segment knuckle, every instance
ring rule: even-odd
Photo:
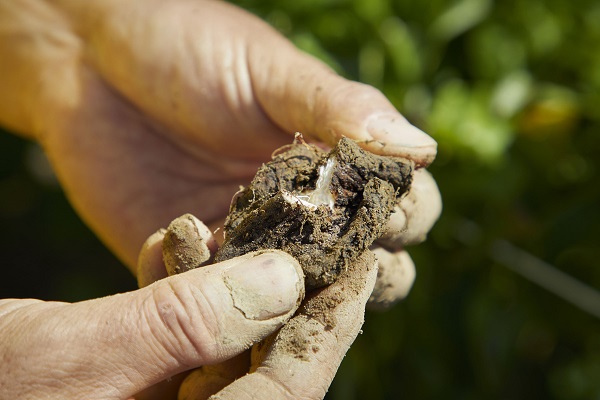
[[[184,282],[178,281],[165,280],[163,284],[154,288],[147,310],[146,320],[151,333],[160,347],[170,356],[187,365],[196,365],[212,357],[215,353],[219,335],[219,329],[214,311],[209,300],[205,297],[201,291]]]

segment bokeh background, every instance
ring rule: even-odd
[[[364,331],[346,357],[327,399],[600,399],[600,190],[600,2],[593,0],[452,0],[309,0],[298,2],[241,0],[236,3],[262,17],[305,50],[324,60],[343,75],[379,87],[408,118],[439,141],[439,155],[431,170],[439,184],[445,204],[444,213],[426,243],[411,249],[418,275],[410,296],[388,313],[368,313]],[[75,215],[53,177],[39,147],[4,132],[0,136],[0,246],[2,270],[0,297],[32,297],[54,300],[77,301],[135,288],[135,281]]]

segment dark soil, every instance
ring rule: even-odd
[[[328,153],[314,146],[306,144],[301,138],[273,157],[272,161],[262,166],[249,186],[243,189],[234,197],[225,226],[225,242],[215,256],[215,263],[261,249],[280,249],[294,256],[300,263],[305,273],[307,290],[331,284],[345,268],[367,249],[382,234],[397,201],[411,186],[413,163],[404,159],[379,156],[366,152],[351,140],[344,138]],[[317,186],[322,187],[318,196],[313,194]]]

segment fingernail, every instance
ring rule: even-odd
[[[304,285],[302,273],[298,262],[289,255],[279,252],[269,252],[249,256],[244,260],[234,266],[225,273],[225,282],[230,291],[235,307],[242,312],[247,319],[256,320],[266,320],[281,316],[296,310],[304,295]]]
[[[392,145],[411,148],[433,147],[437,147],[437,142],[431,137],[405,120],[402,116],[386,114],[384,115],[379,115],[371,119],[367,126],[367,130],[372,138]]]

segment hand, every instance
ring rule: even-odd
[[[230,199],[240,185],[247,184],[261,163],[267,161],[273,150],[292,141],[294,131],[331,145],[343,135],[360,141],[365,148],[377,153],[410,157],[420,166],[427,166],[436,155],[436,142],[407,122],[376,88],[342,79],[322,63],[299,51],[262,21],[224,2],[184,0],[165,1],[153,0],[66,0],[46,1],[0,2],[0,22],[5,29],[0,33],[0,122],[35,136],[43,146],[69,198],[85,221],[134,272],[137,255],[146,237],[178,216],[190,211],[212,227],[218,225],[227,212]],[[416,176],[427,189],[416,192],[412,200],[418,205],[391,229],[401,233],[385,245],[396,252],[407,242],[427,232],[439,214],[440,202],[434,181],[424,173]],[[413,268],[407,255],[399,253],[404,263]]]
[[[372,291],[377,275],[377,264],[371,252],[366,252],[343,272],[335,283],[323,289],[310,293],[292,319],[280,330],[252,349],[252,354],[248,351],[219,364],[204,365],[188,374],[179,375],[178,379],[156,385],[136,395],[136,400],[167,399],[177,398],[199,400],[208,398],[235,399],[275,398],[280,399],[318,399],[323,398],[346,352],[358,334],[363,323],[365,305]],[[139,258],[140,277],[150,278],[145,272],[158,270],[157,264],[170,271],[181,271],[195,265],[201,268],[210,268],[211,255],[216,249],[214,238],[207,227],[194,217],[188,214],[173,221],[167,230],[161,230],[152,235],[144,245]],[[255,272],[249,271],[249,276]]]
[[[192,212],[211,225],[217,225],[227,212],[229,200],[240,184],[246,184],[275,148],[290,143],[296,130],[330,145],[343,135],[355,139],[372,152],[412,158],[419,167],[426,167],[435,157],[436,143],[406,121],[375,88],[341,79],[321,63],[302,53],[260,20],[226,3],[208,1],[108,0],[62,0],[46,1],[0,2],[0,87],[0,122],[37,139],[43,146],[69,198],[85,221],[134,272],[140,245],[149,234],[181,214]],[[384,251],[380,267],[385,264],[398,291],[376,291],[383,304],[394,302],[413,281],[392,272],[399,268],[414,272],[414,267],[402,247],[422,239],[438,216],[441,205],[435,183],[426,172],[417,173],[413,189],[391,221]],[[322,362],[331,372],[322,375],[324,383],[333,377],[335,360],[340,359],[354,336],[342,330],[332,363]],[[167,275],[163,266],[138,279],[157,278]],[[359,323],[338,324],[357,333]],[[332,355],[322,351],[315,360]],[[368,284],[359,293],[371,292]],[[205,364],[198,360],[187,367]]]
[[[218,363],[238,355],[279,328],[294,314],[304,294],[302,272],[296,260],[282,252],[251,254],[166,279],[137,291],[73,304],[12,299],[0,301],[0,397],[4,399],[126,399],[144,388],[196,366]]]

